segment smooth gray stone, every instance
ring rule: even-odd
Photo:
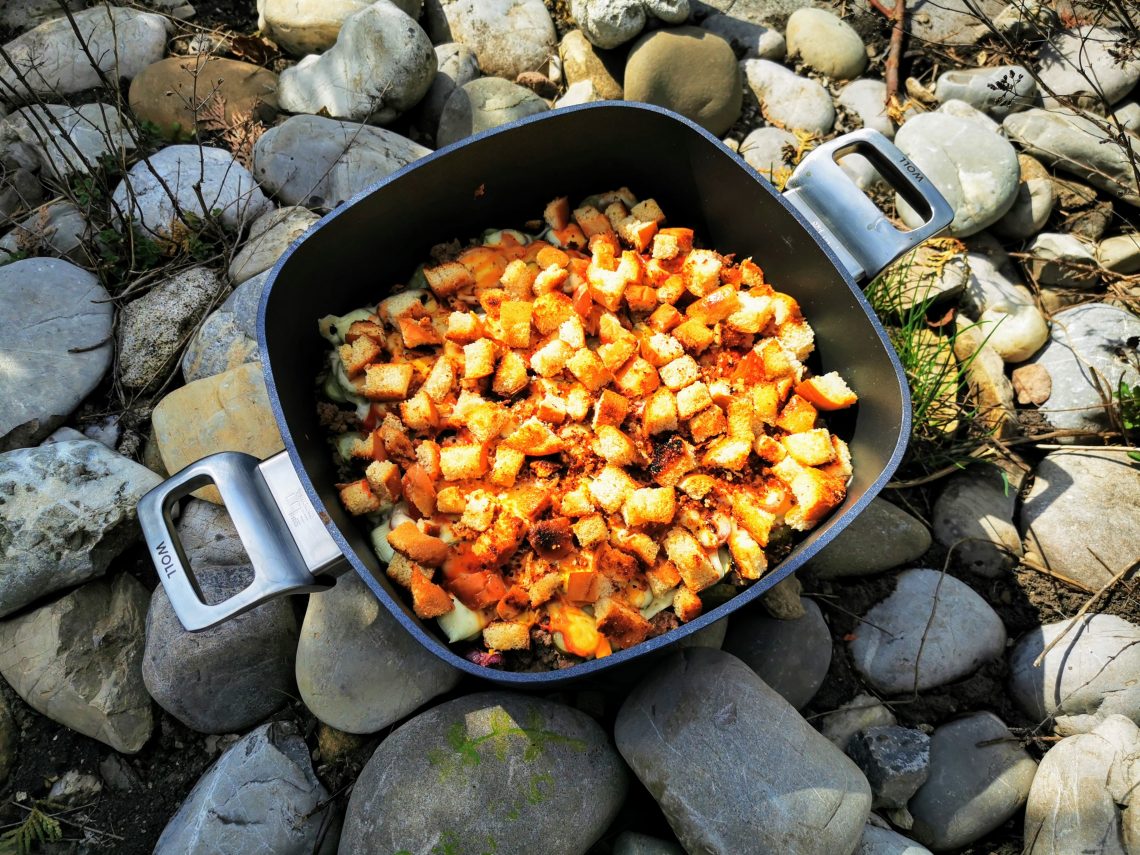
[[[6,264],[20,256],[54,256],[88,269],[94,268],[95,264],[85,244],[91,237],[91,226],[77,207],[65,200],[55,200],[32,212],[0,239],[0,265]]]
[[[751,131],[742,141],[738,152],[752,168],[765,178],[779,186],[790,177],[793,165],[787,156],[787,148],[791,145],[793,152],[799,142],[795,135],[777,127],[763,127]]]
[[[229,266],[229,275],[235,285],[239,285],[257,275],[270,270],[287,249],[316,223],[319,217],[303,207],[289,206],[266,212],[251,225],[249,235]]]
[[[521,72],[539,70],[556,51],[557,37],[551,14],[541,0],[427,0],[424,5],[427,29],[433,43],[457,42],[474,50],[483,73],[513,81]]]
[[[862,39],[851,25],[829,10],[809,7],[797,10],[789,17],[785,32],[789,57],[799,57],[808,66],[833,79],[848,80],[858,77],[866,68],[868,60],[866,49]]]
[[[475,53],[469,47],[452,42],[435,46],[434,50],[437,62],[437,71],[426,94],[416,107],[417,124],[424,130],[434,136],[446,102],[455,89],[480,77],[480,71]]]
[[[893,831],[868,824],[865,828],[864,835],[853,855],[931,855],[929,850],[906,837]]]
[[[372,4],[366,0],[257,0],[258,30],[273,39],[282,50],[294,56],[302,57],[311,54],[319,54],[332,47],[346,18]],[[420,16],[421,4],[416,0],[402,0],[396,5],[414,18]]]
[[[362,855],[400,851],[429,855],[432,849],[463,855],[491,852],[541,852],[550,855],[577,855],[587,850],[603,833],[620,808],[628,784],[625,768],[601,727],[584,713],[553,702],[501,690],[463,696],[420,714],[386,737],[356,780],[345,819],[339,855]]]
[[[146,590],[130,575],[122,572],[112,580],[95,580],[40,608],[0,621],[0,674],[29,706],[58,723],[101,742],[122,753],[138,752],[150,737],[153,726],[151,703],[143,685],[140,669],[143,645],[143,619],[148,596]]]
[[[1005,0],[907,0],[907,30],[919,43],[970,46],[991,32],[978,16],[978,12],[991,20],[1006,8]],[[874,11],[867,0],[856,0],[852,7],[870,12]]]
[[[1002,265],[982,252],[971,252],[965,257],[969,271],[962,307],[977,319],[976,331],[1005,361],[1014,363],[1026,360],[1039,350],[1049,337],[1049,326],[1037,305],[1031,292],[1024,285],[1016,283],[1003,272]]]
[[[302,700],[318,719],[341,731],[363,734],[374,733],[395,722],[456,685],[461,674],[427,650],[401,626],[355,573],[347,573],[327,592],[311,594],[297,647],[296,678]]]
[[[1000,470],[988,466],[972,468],[949,479],[935,503],[933,514],[934,536],[941,545],[954,549],[954,557],[959,565],[987,577],[997,577],[1010,567],[1022,553],[1021,539],[1014,520],[1019,489],[1022,478],[1015,476],[1003,478]]]
[[[142,676],[149,694],[160,706],[191,729],[205,733],[237,733],[261,721],[282,706],[291,697],[298,630],[291,603],[286,599],[272,600],[210,629],[191,633],[182,626],[162,585],[152,595],[146,622],[146,645],[142,665]],[[206,602],[217,603],[243,590],[251,579],[250,567],[240,566],[193,568]]]
[[[863,78],[849,82],[841,89],[836,99],[837,103],[858,116],[865,127],[877,130],[889,139],[893,139],[896,133],[894,124],[887,114],[885,106],[886,84],[880,80],[868,78]]]
[[[1069,855],[1073,853],[1092,853],[1096,855],[1130,855],[1136,851],[1137,819],[1131,809],[1140,781],[1140,730],[1133,721],[1122,716],[1109,716],[1090,733],[1071,736],[1055,744],[1044,756],[1032,784],[1026,805],[1024,835],[1026,855]]]
[[[224,506],[197,499],[191,499],[184,505],[176,526],[177,534],[192,568],[203,566],[225,567],[249,564],[249,559],[229,515]]]
[[[72,174],[86,175],[100,168],[100,158],[110,154],[118,157],[118,151],[130,152],[135,149],[134,141],[125,129],[119,109],[111,105],[93,103],[74,107],[64,104],[37,104],[21,108],[0,122],[0,145],[22,142],[33,150],[40,162],[43,176],[53,176],[56,181],[64,181]]]
[[[1122,381],[1131,387],[1140,382],[1140,369],[1130,357],[1136,353],[1135,343],[1140,335],[1140,317],[1117,307],[1092,302],[1064,310],[1053,315],[1050,340],[1030,361],[1047,369],[1052,380],[1052,393],[1040,410],[1050,424],[1061,429],[1078,429],[1096,432],[1109,427],[1110,421],[1104,409],[1104,399],[1097,385],[1115,394]],[[1094,383],[1094,370],[1099,381]]]
[[[939,101],[960,100],[999,120],[1011,113],[1030,108],[1038,102],[1038,92],[1036,82],[1025,68],[1015,65],[949,70],[939,76],[935,90]]]
[[[1054,183],[1049,173],[1037,160],[1026,154],[1019,155],[1020,179],[1017,199],[1011,208],[993,227],[994,231],[1005,237],[1020,239],[1030,238],[1045,227],[1053,210],[1055,199]]]
[[[155,473],[93,441],[80,439],[0,454],[0,618],[47,594],[101,576],[115,557],[139,539],[140,531],[136,522],[137,501],[162,480]]]
[[[1096,254],[1098,261],[1105,269],[1123,274],[1129,274],[1140,272],[1140,234],[1123,234],[1107,238],[1098,242]]]
[[[929,778],[909,802],[909,809],[915,820],[911,833],[915,839],[934,850],[955,849],[973,842],[997,828],[1017,812],[1026,801],[1037,766],[1000,719],[988,712],[979,712],[938,727],[931,739]]]
[[[801,598],[806,615],[796,620],[777,620],[761,613],[753,612],[733,617],[723,649],[742,660],[771,688],[798,710],[807,705],[826,679],[832,656],[831,634],[818,606],[813,599]]]
[[[513,121],[547,111],[549,107],[545,100],[526,88],[497,77],[483,77],[455,89],[444,106],[436,137],[437,146],[442,147],[477,133],[509,123]]]
[[[0,7],[0,25],[15,30],[25,30],[57,17],[61,17],[64,13],[58,0],[7,0],[3,7]],[[62,6],[74,12],[82,8],[84,4],[81,0],[67,0]]]
[[[855,667],[879,691],[896,694],[933,688],[968,676],[984,663],[1002,655],[1007,635],[1000,618],[980,596],[958,579],[931,569],[912,569],[899,574],[897,588],[892,594],[869,610],[857,628],[850,648]]]
[[[1058,32],[1042,48],[1038,58],[1038,73],[1045,87],[1044,102],[1046,107],[1062,106],[1060,98],[1067,97],[1075,98],[1081,106],[1103,109],[1102,97],[1110,105],[1116,103],[1131,91],[1140,78],[1140,59],[1125,55],[1123,63],[1114,53],[1114,46],[1126,35],[1119,30],[1096,26],[1084,26]]]
[[[809,561],[807,566],[818,579],[869,575],[892,569],[920,557],[930,548],[932,541],[930,533],[923,523],[897,506],[877,497],[827,546]]]
[[[362,188],[391,174],[411,162],[427,154],[431,151],[389,130],[316,116],[300,115],[291,117],[263,134],[254,146],[253,173],[264,188],[286,204],[301,205],[314,210],[330,210],[349,198]]]
[[[774,124],[778,124],[790,131],[796,130],[823,135],[829,133],[835,123],[835,109],[829,94],[819,82],[798,75],[781,64],[763,59],[743,60],[742,67],[747,84],[757,98],[765,119]]]
[[[189,382],[218,374],[246,363],[260,361],[260,353],[256,338],[256,319],[261,294],[269,275],[268,270],[247,280],[236,288],[219,308],[207,317],[184,351],[181,365],[184,377]]]
[[[291,722],[271,722],[258,728],[230,747],[197,783],[163,831],[155,847],[154,855],[185,855],[189,853],[256,853],[260,855],[311,855],[316,849],[329,807],[318,808],[329,795],[314,774],[306,745]]]
[[[1025,250],[1030,256],[1024,263],[1040,285],[1071,289],[1088,289],[1096,287],[1100,282],[1096,272],[1097,263],[1093,246],[1071,234],[1053,233],[1043,233],[1036,236]]]
[[[862,730],[851,736],[845,752],[866,775],[874,796],[873,807],[902,808],[928,777],[930,758],[930,737],[920,731],[895,725],[881,725]]]
[[[692,0],[693,9],[697,16],[719,12],[730,15],[744,21],[770,27],[783,27],[792,12],[811,5],[811,0],[707,0]]]
[[[0,378],[0,399],[6,403],[0,410],[0,452],[34,444],[54,430],[95,389],[110,366],[113,351],[111,343],[113,308],[109,295],[94,275],[60,259],[34,258],[0,266],[0,303],[4,308],[4,322],[0,324],[0,363],[5,366]]]
[[[868,783],[852,762],[807,723],[792,707],[741,661],[725,652],[690,648],[665,657],[632,691],[619,711],[615,727],[616,744],[629,765],[654,796],[683,847],[690,852],[794,852],[798,855],[830,855],[852,851],[862,834],[871,799]]]
[[[1044,625],[1029,632],[1018,641],[1010,656],[1010,690],[1014,699],[1027,715],[1039,722],[1053,716],[1056,732],[1063,734],[1090,732],[1110,715],[1122,715],[1140,721],[1140,687],[1135,680],[1140,668],[1140,627],[1114,615],[1094,614],[1084,616],[1070,628],[1071,619]],[[1045,656],[1040,667],[1033,664],[1045,648],[1063,633],[1064,637]]]
[[[724,38],[743,59],[767,59],[779,62],[783,60],[786,54],[786,40],[778,30],[728,14],[714,13],[700,21],[699,26]]]
[[[684,855],[684,851],[674,843],[646,835],[626,831],[618,835],[614,842],[612,855]]]
[[[857,732],[871,727],[896,724],[896,719],[889,709],[868,693],[861,693],[821,719],[821,733],[841,750],[845,751],[849,741]]]

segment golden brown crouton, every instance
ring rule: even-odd
[[[700,376],[700,370],[695,360],[690,356],[686,354],[664,365],[660,370],[660,378],[662,383],[671,390],[675,392],[697,381]]]
[[[822,428],[785,436],[780,439],[790,455],[799,463],[805,466],[819,466],[830,462],[834,457],[834,451],[828,430]]]
[[[611,342],[601,344],[597,349],[597,354],[607,369],[612,372],[618,371],[638,350],[637,340],[630,336]]]
[[[565,365],[571,373],[590,391],[597,391],[612,380],[613,376],[596,353],[584,347],[573,354]]]
[[[663,544],[670,561],[675,565],[687,588],[695,592],[702,590],[721,580],[721,575],[712,563],[704,550],[693,536],[683,528],[676,527],[669,530],[664,539]]]
[[[397,551],[388,563],[386,573],[391,579],[403,587],[410,590],[413,574],[429,579],[433,570],[411,560]]]
[[[759,499],[748,490],[735,490],[730,497],[732,515],[737,521],[752,537],[762,547],[767,546],[771,529],[776,519],[775,515],[769,512],[762,507]]]
[[[529,265],[521,259],[514,259],[508,264],[501,277],[500,281],[508,296],[516,300],[526,300],[533,296],[532,285],[539,272],[537,266]]]
[[[725,323],[729,328],[739,332],[751,334],[758,334],[765,329],[773,314],[770,300],[766,297],[758,297],[743,293],[739,295],[740,306],[725,319]]]
[[[803,469],[792,481],[791,488],[796,500],[796,506],[787,512],[784,519],[793,529],[804,531],[811,529],[833,509],[843,501],[847,490],[842,481],[816,469],[808,467]]]
[[[687,292],[682,277],[677,274],[673,274],[666,277],[658,286],[657,296],[660,303],[672,305],[678,302]]]
[[[589,391],[582,386],[576,384],[567,391],[565,399],[565,405],[566,415],[569,420],[576,422],[581,422],[587,417],[594,400]]]
[[[407,429],[394,413],[388,412],[378,429],[379,437],[384,447],[386,456],[401,463],[409,464],[415,461],[414,447],[407,434]]]
[[[723,266],[722,260],[718,254],[712,251],[696,249],[689,252],[682,265],[681,275],[687,290],[699,299],[715,290],[720,284],[720,273]]]
[[[419,464],[410,465],[401,480],[401,487],[403,495],[422,517],[429,518],[436,512],[436,493],[435,482]]]
[[[815,407],[798,395],[793,394],[784,405],[777,420],[775,425],[790,433],[802,433],[813,429],[818,415]]]
[[[559,292],[543,293],[535,299],[532,309],[532,321],[537,330],[544,335],[548,335],[556,331],[564,321],[575,315],[575,311],[571,299],[566,295]]]
[[[442,356],[436,360],[421,389],[437,403],[441,402],[452,392],[456,379],[455,370],[447,356]]]
[[[507,351],[503,356],[496,371],[492,385],[493,392],[504,397],[509,397],[524,389],[528,383],[526,360],[518,353],[514,351]]]
[[[742,439],[750,443],[755,439],[754,425],[754,416],[751,403],[744,399],[731,399],[728,404],[727,413],[728,435],[734,438]]]
[[[742,578],[749,580],[758,580],[768,567],[767,559],[763,550],[753,537],[743,528],[734,526],[729,536],[728,545],[736,568]]]
[[[485,337],[463,346],[464,358],[464,376],[467,381],[490,375],[494,373],[496,356],[494,343]]]
[[[576,350],[585,348],[585,332],[581,320],[577,317],[570,317],[560,325],[558,331],[558,337],[572,348]]]
[[[483,628],[483,640],[487,649],[492,651],[528,649],[530,645],[529,623],[523,622],[494,621]]]
[[[852,475],[852,461],[850,451],[846,443],[832,434],[831,439],[834,455],[833,462],[819,467],[823,472],[844,482]]]
[[[480,444],[457,444],[443,447],[440,452],[440,465],[444,480],[452,481],[468,480],[481,477],[487,472],[488,464],[487,446]]]
[[[646,403],[642,415],[642,426],[646,435],[651,436],[661,433],[676,431],[678,427],[678,412],[675,397],[668,389],[657,389],[650,397]]]
[[[437,567],[446,559],[448,552],[448,545],[439,538],[428,535],[421,531],[416,524],[408,520],[395,527],[387,535],[388,542],[394,549],[412,560],[430,567]]]
[[[608,463],[599,474],[589,482],[588,487],[591,497],[597,505],[611,513],[616,513],[630,493],[635,489],[637,485],[624,470]]]
[[[688,429],[694,443],[700,444],[711,438],[725,433],[727,429],[727,422],[723,410],[715,404],[700,412],[689,420]]]
[[[596,435],[593,445],[594,452],[609,463],[619,466],[625,466],[633,463],[637,456],[636,450],[632,440],[619,429],[608,425],[602,425],[596,431]]]
[[[629,400],[620,394],[608,389],[603,389],[599,395],[595,408],[592,424],[595,430],[601,425],[608,424],[616,426],[620,426],[628,414],[630,406]]]
[[[561,515],[569,517],[582,517],[594,513],[595,507],[585,484],[580,484],[573,489],[563,494],[559,504],[559,511]]]
[[[380,509],[390,507],[402,498],[401,477],[399,468],[390,461],[374,461],[367,466],[365,476],[372,493],[380,503]]]
[[[673,306],[669,304],[663,304],[653,311],[647,320],[648,326],[660,333],[668,333],[684,320],[684,316]]]
[[[700,616],[703,610],[703,605],[698,595],[687,587],[682,586],[677,591],[674,597],[673,604],[674,611],[682,622],[688,623]]]
[[[573,211],[573,218],[587,238],[600,234],[612,234],[613,230],[609,221],[602,212],[592,206],[584,206]]]
[[[642,221],[651,221],[660,226],[665,220],[665,215],[658,203],[654,199],[650,198],[641,201],[632,207],[630,213]]]
[[[464,413],[462,424],[481,443],[488,443],[498,437],[509,417],[507,411],[497,403],[489,401],[479,401]]]
[[[500,445],[495,452],[494,464],[490,476],[491,483],[502,487],[512,487],[525,460],[525,454],[521,451]]]
[[[377,512],[382,508],[379,498],[375,495],[366,479],[361,479],[352,483],[337,485],[341,501],[350,514],[357,516]]]
[[[641,340],[640,354],[654,366],[659,368],[684,355],[684,348],[680,341],[673,336],[666,333],[655,333]]]
[[[711,325],[723,320],[739,309],[741,304],[739,295],[735,288],[727,285],[715,289],[690,305],[686,311],[686,315],[691,318],[707,325]]]
[[[566,228],[570,221],[570,211],[568,197],[563,196],[555,199],[548,203],[544,210],[544,220],[548,227],[555,230],[560,230]]]
[[[570,277],[570,271],[563,266],[551,264],[541,269],[532,286],[533,293],[538,296],[554,292]]]
[[[454,607],[451,597],[443,588],[426,578],[422,573],[414,572],[410,574],[410,587],[413,600],[413,610],[417,616],[424,619],[437,617],[451,611]]]
[[[566,409],[564,400],[552,392],[547,392],[535,407],[535,415],[542,421],[552,425],[561,425],[566,419]]]
[[[583,517],[573,524],[572,528],[580,547],[584,549],[588,549],[606,540],[608,536],[608,530],[604,518],[601,514],[594,514]]]
[[[485,490],[477,489],[467,494],[466,501],[460,521],[461,525],[480,533],[487,530],[492,524],[496,507],[496,503],[493,496]]]
[[[440,424],[440,417],[438,409],[434,401],[422,389],[411,398],[400,403],[399,407],[401,419],[409,429],[422,432],[437,429]]]
[[[661,596],[681,584],[682,579],[675,565],[666,560],[657,560],[650,569],[645,572],[650,588],[651,593],[656,597]]]
[[[660,488],[639,488],[629,494],[622,506],[622,516],[627,526],[640,526],[652,523],[672,523],[676,510],[676,502],[673,487],[662,487]]]
[[[416,461],[428,474],[434,480],[438,480],[442,477],[439,464],[440,456],[440,445],[433,440],[421,440],[415,446],[415,455]]]
[[[423,271],[424,276],[432,291],[439,297],[448,297],[463,289],[474,285],[475,281],[470,271],[462,264],[456,261],[452,261],[433,267],[424,266]]]
[[[777,384],[772,382],[761,382],[753,386],[749,391],[754,422],[758,421],[763,424],[774,425],[779,415],[781,401]]]
[[[713,404],[707,385],[701,381],[697,381],[681,389],[676,396],[678,416],[685,421]]]
[[[614,383],[617,389],[624,395],[632,397],[643,397],[657,389],[661,382],[657,370],[648,362],[640,357],[633,357],[614,373]]]
[[[692,229],[677,227],[660,229],[654,239],[652,255],[655,259],[669,260],[685,254],[691,251],[694,234]]]
[[[559,338],[552,338],[535,351],[530,360],[530,366],[540,377],[552,377],[559,373],[565,366],[574,352],[572,348]]]
[[[381,352],[381,347],[379,343],[369,336],[365,335],[357,338],[350,344],[340,345],[339,353],[346,372],[349,377],[355,376],[363,371]]]
[[[370,365],[366,368],[365,379],[361,392],[368,399],[378,401],[401,401],[407,397],[414,370],[410,364],[400,364],[384,363]]]
[[[530,343],[533,303],[522,300],[510,300],[503,302],[500,313],[500,322],[502,326],[505,344],[510,347],[524,348],[529,347]]]
[[[716,486],[717,482],[712,476],[702,473],[693,473],[682,478],[677,486],[689,497],[702,501]]]
[[[522,452],[528,456],[543,456],[560,452],[564,449],[565,443],[551,430],[549,426],[536,417],[532,417],[524,422],[501,443],[500,447],[512,448]]]
[[[468,498],[472,491],[470,486],[457,485],[444,487],[438,490],[436,498],[436,512],[456,515],[464,513],[467,504]]]
[[[761,459],[770,464],[775,464],[780,462],[787,455],[787,451],[783,444],[778,440],[765,434],[760,434],[756,438],[753,444],[753,450]]]
[[[658,304],[656,288],[645,285],[627,285],[624,294],[624,299],[631,312],[645,313],[654,311]]]
[[[833,411],[852,406],[859,399],[837,372],[831,372],[824,375],[808,378],[796,386],[796,394],[808,401],[820,410]]]
[[[610,541],[615,546],[634,555],[648,567],[652,567],[655,562],[661,548],[655,539],[644,533],[620,528],[611,531]]]
[[[672,487],[679,483],[682,478],[697,467],[697,463],[693,448],[679,436],[675,434],[653,445],[652,458],[646,470],[650,477],[658,484],[664,487]]]
[[[622,648],[628,648],[645,640],[651,628],[650,623],[635,609],[611,597],[599,600],[595,606],[595,614],[598,630]]]
[[[703,466],[737,471],[741,470],[747,462],[752,443],[748,440],[728,437],[711,441],[701,460]]]
[[[687,319],[673,330],[673,334],[683,345],[686,349],[692,353],[700,354],[710,346],[715,340],[715,335],[714,331],[696,319]]]

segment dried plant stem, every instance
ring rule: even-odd
[[[885,63],[886,104],[890,104],[895,101],[899,92],[899,68],[902,52],[905,30],[906,0],[895,0],[893,8],[887,8],[878,0],[869,0],[870,5],[892,22],[892,27],[887,56]]]

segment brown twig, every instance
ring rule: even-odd
[[[869,0],[871,6],[892,22],[892,27],[887,57],[885,61],[886,102],[887,106],[896,101],[899,91],[899,68],[903,47],[906,6],[905,0],[895,0],[893,8],[887,8],[878,0]]]
[[[1022,556],[1019,561],[1020,565],[1058,580],[1072,587],[1090,594],[1094,593],[1092,589],[1078,581],[1046,566],[1026,556]]]

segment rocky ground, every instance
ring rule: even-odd
[[[111,6],[72,0],[8,0],[0,6],[0,803],[0,852],[642,853],[998,853],[1140,853],[1130,802],[1140,778],[1140,607],[1132,574],[1140,557],[1140,463],[1127,452],[1140,427],[1140,34],[1128,4],[985,2],[907,2],[901,85],[888,93],[890,23],[863,0],[575,0],[544,5],[540,0],[265,0]],[[779,187],[818,142],[863,125],[886,133],[940,187],[956,212],[950,233],[894,267],[869,291],[910,371],[918,415],[912,450],[893,485],[794,580],[634,678],[528,697],[466,680],[415,645],[358,579],[344,576],[331,592],[271,602],[205,633],[187,634],[174,615],[140,541],[135,502],[170,472],[223,448],[267,456],[282,448],[262,378],[256,335],[257,304],[273,262],[328,209],[433,149],[517,118],[590,101],[622,97],[665,105],[697,120]],[[224,511],[206,495],[183,505],[178,531],[207,597],[223,598],[249,581],[249,562]],[[905,225],[917,216],[861,158],[844,159],[847,173]]]

